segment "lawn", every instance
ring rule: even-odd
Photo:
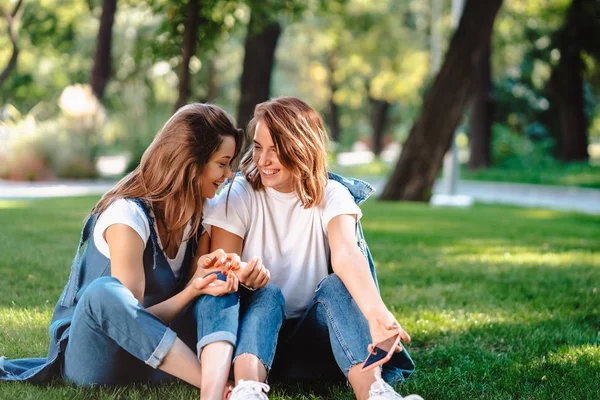
[[[369,202],[363,207],[365,232],[376,262],[383,298],[414,339],[408,347],[417,364],[417,371],[399,390],[402,394],[419,393],[426,399],[587,399],[600,397],[600,218],[572,213],[478,205],[468,210],[430,208],[424,204]],[[29,202],[0,201],[0,354],[11,358],[44,355],[48,344],[47,326],[54,306],[66,280],[83,218],[97,198],[43,200]],[[0,382],[0,399],[118,399],[198,399],[197,391],[184,383],[164,387],[135,387],[83,390],[56,383],[46,387]],[[342,386],[274,386],[272,399],[352,398],[352,394]]]

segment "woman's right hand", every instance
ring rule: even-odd
[[[212,274],[202,277],[192,278],[191,287],[196,291],[196,295],[198,296],[206,294],[214,296],[222,296],[230,293],[237,292],[239,283],[237,276],[231,272],[227,272],[227,277],[226,281],[218,280],[217,278],[217,274]]]

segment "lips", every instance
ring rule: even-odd
[[[278,169],[276,170],[261,170],[261,173],[265,176],[270,177],[276,174],[281,170]]]

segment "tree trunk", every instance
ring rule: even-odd
[[[471,121],[469,140],[470,148],[470,157],[468,166],[472,170],[483,168],[487,168],[491,166],[491,128],[494,103],[494,97],[491,78],[490,57],[490,42],[487,42],[482,56],[474,74]]]
[[[245,51],[240,89],[240,99],[238,107],[237,120],[238,127],[245,129],[253,114],[256,105],[269,99],[271,78],[274,64],[276,46],[281,33],[281,28],[279,23],[271,21],[267,15],[253,10],[248,27],[248,32],[245,43]]]
[[[97,45],[94,62],[90,78],[90,85],[95,96],[100,100],[102,99],[107,82],[111,75],[111,54],[112,30],[117,4],[117,0],[103,0],[102,14],[97,39]]]
[[[329,125],[330,137],[332,141],[338,143],[340,138],[339,121],[339,106],[335,102],[334,97],[336,92],[338,88],[337,84],[334,79],[335,67],[335,57],[333,53],[329,53],[327,60],[327,64],[329,72],[329,84],[331,93],[329,99]]]
[[[369,101],[371,105],[371,115],[372,137],[372,150],[375,156],[380,156],[383,149],[383,136],[386,127],[390,105],[390,103],[384,100],[377,100],[369,97]]]
[[[208,63],[208,86],[207,91],[206,98],[204,102],[209,103],[214,101],[218,94],[219,90],[217,79],[217,71],[216,66],[214,60],[210,60]]]
[[[7,64],[0,74],[0,88],[16,66],[20,50],[18,46],[18,35],[17,24],[23,9],[24,0],[19,0],[11,13],[6,15],[7,23],[7,30],[13,49],[11,56]]]
[[[199,23],[199,0],[189,0],[186,9],[186,17],[182,55],[182,60],[179,71],[178,98],[175,105],[175,110],[186,104],[191,91],[190,86],[191,75],[190,73],[189,66],[191,58],[195,55]]]
[[[558,142],[559,156],[563,161],[583,161],[588,159],[587,143],[587,133],[588,123],[584,110],[583,76],[584,72],[584,64],[581,53],[580,25],[578,22],[582,13],[585,13],[584,3],[591,3],[585,0],[573,0],[566,17],[565,25],[558,35],[558,41],[561,57],[559,62],[551,74],[550,85],[559,110],[558,115],[560,122],[560,134]]]
[[[485,43],[489,42],[495,17],[503,0],[467,0],[459,26],[453,36],[442,67],[424,100],[420,116],[413,126],[394,170],[382,193],[381,200],[399,200],[428,201],[431,194],[433,184],[441,167],[444,155],[449,148],[455,130],[462,117],[465,106],[470,96],[473,73],[484,51]]]

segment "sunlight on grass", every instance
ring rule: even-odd
[[[424,336],[431,335],[435,336],[452,332],[457,333],[462,333],[474,328],[506,323],[515,323],[519,320],[515,316],[501,311],[494,314],[487,313],[467,312],[460,310],[450,312],[448,311],[437,311],[427,310],[419,313],[418,318],[413,328],[417,330],[412,332],[413,336]]]
[[[561,215],[559,212],[551,210],[533,209],[525,209],[518,212],[519,215],[530,219],[545,220],[549,220],[557,218]]]
[[[40,326],[47,327],[52,315],[53,309],[48,308],[41,310],[35,308],[31,309],[27,309],[6,307],[0,307],[0,326],[6,327],[10,327],[14,329],[27,328],[34,326]]]
[[[7,200],[0,200],[0,209],[7,209],[26,208],[27,206],[27,202],[23,201]]]
[[[562,267],[567,268],[576,265],[584,265],[600,267],[600,258],[597,254],[590,252],[577,250],[573,250],[566,252],[551,252],[545,253],[528,251],[518,248],[508,249],[504,248],[499,252],[497,248],[479,249],[480,253],[474,254],[451,255],[446,257],[446,261],[454,263],[460,263],[465,262],[470,263],[477,262],[499,264],[518,265],[521,267],[533,266],[556,267]]]
[[[49,308],[41,310],[34,308],[12,308],[2,307],[0,310],[0,325],[2,329],[0,332],[0,355],[7,355],[11,358],[26,357],[40,357],[46,354],[49,339],[48,332],[48,328],[51,318],[53,309]]]
[[[570,364],[575,365],[584,360],[588,366],[600,367],[600,346],[598,345],[586,344],[581,346],[566,346],[556,352],[552,352],[548,355],[547,360],[549,363],[556,364]]]

